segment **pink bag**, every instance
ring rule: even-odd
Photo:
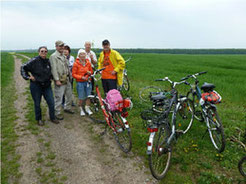
[[[114,111],[118,109],[117,106],[118,102],[123,100],[123,99],[119,91],[115,89],[110,90],[107,94],[106,99],[106,101],[109,105],[110,111]]]

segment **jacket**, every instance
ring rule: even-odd
[[[116,51],[112,49],[111,50],[110,54],[109,56],[110,60],[112,63],[114,67],[114,71],[118,72],[117,73],[117,83],[120,87],[123,83],[123,71],[125,67],[125,62],[122,56]],[[100,54],[100,56],[98,60],[98,69],[99,69],[103,68],[104,54],[103,50]]]
[[[53,78],[55,81],[60,80],[63,76],[64,75],[68,75],[66,76],[70,77],[69,65],[68,61],[69,62],[63,54],[61,54],[57,51],[55,51],[50,57],[51,70],[53,77]]]
[[[88,80],[82,80],[82,77],[85,76],[88,78],[88,74],[87,77],[85,74],[89,71],[90,71],[92,75],[93,73],[93,72],[91,64],[89,60],[87,59],[86,58],[86,63],[84,67],[80,62],[78,58],[77,58],[73,66],[72,70],[72,74],[73,78],[75,78],[77,82],[84,82]]]
[[[28,80],[30,76],[29,73],[30,71],[31,75],[35,78],[35,81],[34,82],[39,84],[43,86],[49,86],[52,78],[51,67],[49,59],[44,59],[39,56],[33,58],[26,63],[21,66],[21,73],[22,77],[26,80]]]

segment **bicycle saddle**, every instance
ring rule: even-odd
[[[159,94],[151,96],[151,100],[154,101],[163,100],[167,97],[166,96],[164,92],[160,92]]]
[[[201,89],[205,91],[205,92],[212,91],[215,87],[215,85],[211,83],[207,83],[205,82],[201,87]]]

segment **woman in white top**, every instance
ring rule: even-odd
[[[72,68],[75,60],[73,56],[69,54],[71,53],[71,51],[70,47],[67,45],[64,46],[64,50],[63,52],[66,58],[68,59],[69,63],[70,74],[72,74]],[[72,75],[70,75],[71,77],[71,86],[73,90],[73,80]],[[63,98],[63,103],[61,104],[64,104],[65,100],[65,95]],[[72,106],[75,106],[74,102],[72,100]],[[73,100],[73,97],[72,98]]]

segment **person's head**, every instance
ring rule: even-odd
[[[86,53],[83,49],[78,55],[79,59],[81,60],[85,60],[86,58]]]
[[[90,52],[91,48],[91,42],[87,41],[86,41],[84,45],[85,49],[86,52]]]
[[[64,46],[64,51],[63,52],[65,56],[66,56],[70,55],[71,51],[70,47],[67,45]]]
[[[39,51],[39,56],[43,58],[44,60],[46,58],[48,51],[47,47],[45,46],[41,46],[40,48],[39,46],[38,53]]]
[[[104,40],[102,43],[103,49],[103,51],[108,52],[110,51],[110,42],[108,40]]]
[[[59,40],[55,42],[56,50],[60,53],[62,54],[64,49],[64,42],[60,40]]]

